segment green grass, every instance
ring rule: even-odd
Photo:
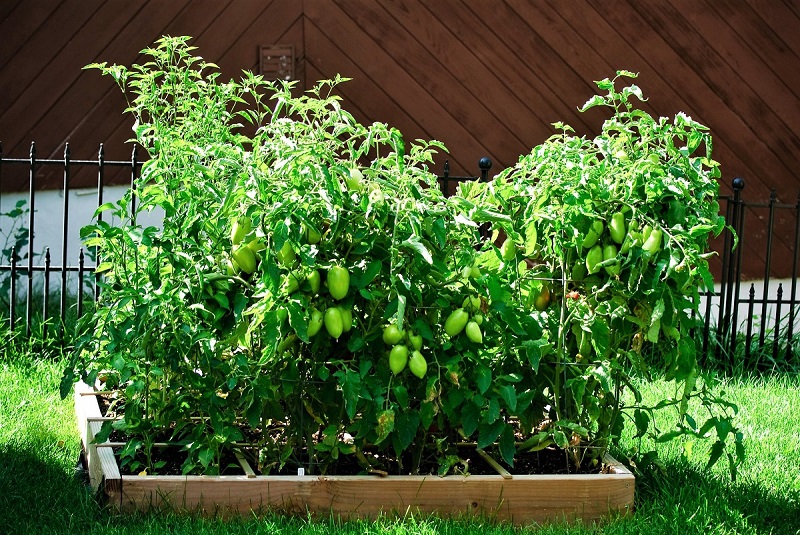
[[[741,408],[738,423],[745,433],[748,457],[735,483],[731,482],[723,462],[709,472],[703,469],[704,443],[659,445],[662,468],[638,474],[635,514],[629,518],[613,519],[599,526],[554,526],[518,529],[479,520],[448,520],[412,517],[343,523],[332,519],[291,518],[274,515],[225,521],[172,515],[111,517],[101,508],[73,473],[80,447],[71,400],[60,400],[57,392],[61,366],[47,346],[33,348],[17,343],[0,343],[0,529],[0,533],[38,533],[223,534],[283,533],[290,534],[404,534],[408,533],[496,535],[518,533],[573,534],[597,533],[692,534],[800,533],[800,379],[794,376],[725,379],[723,387]],[[670,395],[669,384],[657,383],[644,389],[647,399],[656,400]],[[627,439],[618,455],[640,445]],[[644,442],[643,449],[653,446]]]

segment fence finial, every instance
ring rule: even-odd
[[[733,179],[732,183],[732,187],[734,191],[740,191],[744,189],[745,185],[744,178],[743,180],[741,177],[737,177]]]
[[[481,180],[486,181],[488,177],[488,171],[492,168],[492,163],[491,159],[487,157],[484,157],[480,159],[478,164],[481,171]]]

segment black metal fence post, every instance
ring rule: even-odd
[[[29,156],[30,156],[29,179],[29,204],[28,227],[28,242],[27,295],[26,318],[26,337],[30,337],[33,312],[33,303],[32,299],[33,291],[33,264],[35,209],[35,185],[36,163],[36,154],[35,143],[32,141]]]

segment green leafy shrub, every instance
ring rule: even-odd
[[[551,167],[553,189],[559,172],[571,169],[564,155],[588,150],[584,141],[553,140],[493,182],[466,187],[460,196],[445,199],[428,167],[439,142],[406,142],[398,131],[383,124],[360,125],[332,93],[342,78],[321,82],[304,96],[292,96],[292,84],[275,84],[248,73],[241,82],[220,83],[214,66],[193,55],[186,38],[164,38],[146,52],[152,61],[132,67],[92,65],[114,78],[131,99],[136,139],[150,153],[135,190],[120,202],[99,207],[127,224],[115,227],[101,221],[82,230],[87,247],[97,247],[104,287],[95,313],[86,320],[61,388],[64,395],[77,377],[93,384],[99,377],[119,392],[124,419],[104,427],[104,435],[119,430],[130,439],[121,457],[134,469],[160,470],[152,444],[165,438],[185,445],[184,473],[216,473],[225,468],[225,454],[245,440],[254,445],[254,460],[264,473],[301,465],[312,471],[331,472],[344,456],[354,457],[363,470],[446,473],[462,462],[456,444],[473,441],[480,447],[495,446],[509,465],[520,451],[556,445],[572,451],[576,464],[596,463],[621,426],[620,389],[630,385],[629,360],[644,370],[636,345],[659,340],[660,367],[685,383],[682,405],[695,389],[696,365],[674,333],[688,325],[683,312],[693,303],[681,293],[703,275],[701,247],[707,234],[720,226],[695,204],[674,204],[696,220],[684,233],[662,223],[661,197],[595,201],[596,213],[587,204],[579,215],[558,215],[557,204],[529,191],[540,179],[527,172],[536,156]],[[664,247],[647,256],[641,243],[602,286],[570,286],[562,273],[591,217],[603,217],[626,206],[645,223],[658,224],[665,244],[687,252],[674,262]],[[522,246],[498,248],[480,237],[484,222],[504,231]],[[157,209],[165,213],[161,228],[140,226],[136,214]],[[574,337],[588,332],[592,350],[577,360]],[[666,275],[678,285],[668,293],[651,291]],[[711,189],[701,168],[688,187]],[[633,416],[642,434],[649,428],[646,409]],[[652,284],[634,288],[621,278],[629,273]],[[523,274],[517,262],[526,256],[541,262]],[[596,297],[566,301],[569,291]],[[583,201],[606,193],[586,188]],[[547,281],[551,298],[536,300]]]

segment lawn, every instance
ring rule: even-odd
[[[450,534],[473,533],[492,535],[519,533],[668,533],[691,534],[800,533],[800,378],[789,374],[764,377],[727,377],[720,384],[740,409],[738,423],[745,433],[748,457],[735,482],[730,481],[725,464],[721,461],[710,473],[703,470],[704,443],[659,445],[662,466],[638,475],[635,513],[632,517],[613,519],[598,526],[555,526],[519,529],[478,520],[463,521],[412,517],[345,523],[330,519],[291,518],[274,516],[227,521],[166,515],[156,516],[109,517],[74,474],[80,446],[71,399],[61,400],[57,392],[61,369],[58,357],[4,344],[0,360],[0,533],[165,533],[297,533],[308,534],[375,533],[397,534],[412,533]],[[657,400],[672,395],[668,383],[658,382],[645,390],[648,399]],[[621,457],[638,446],[647,449],[653,445],[626,439],[616,454]]]

